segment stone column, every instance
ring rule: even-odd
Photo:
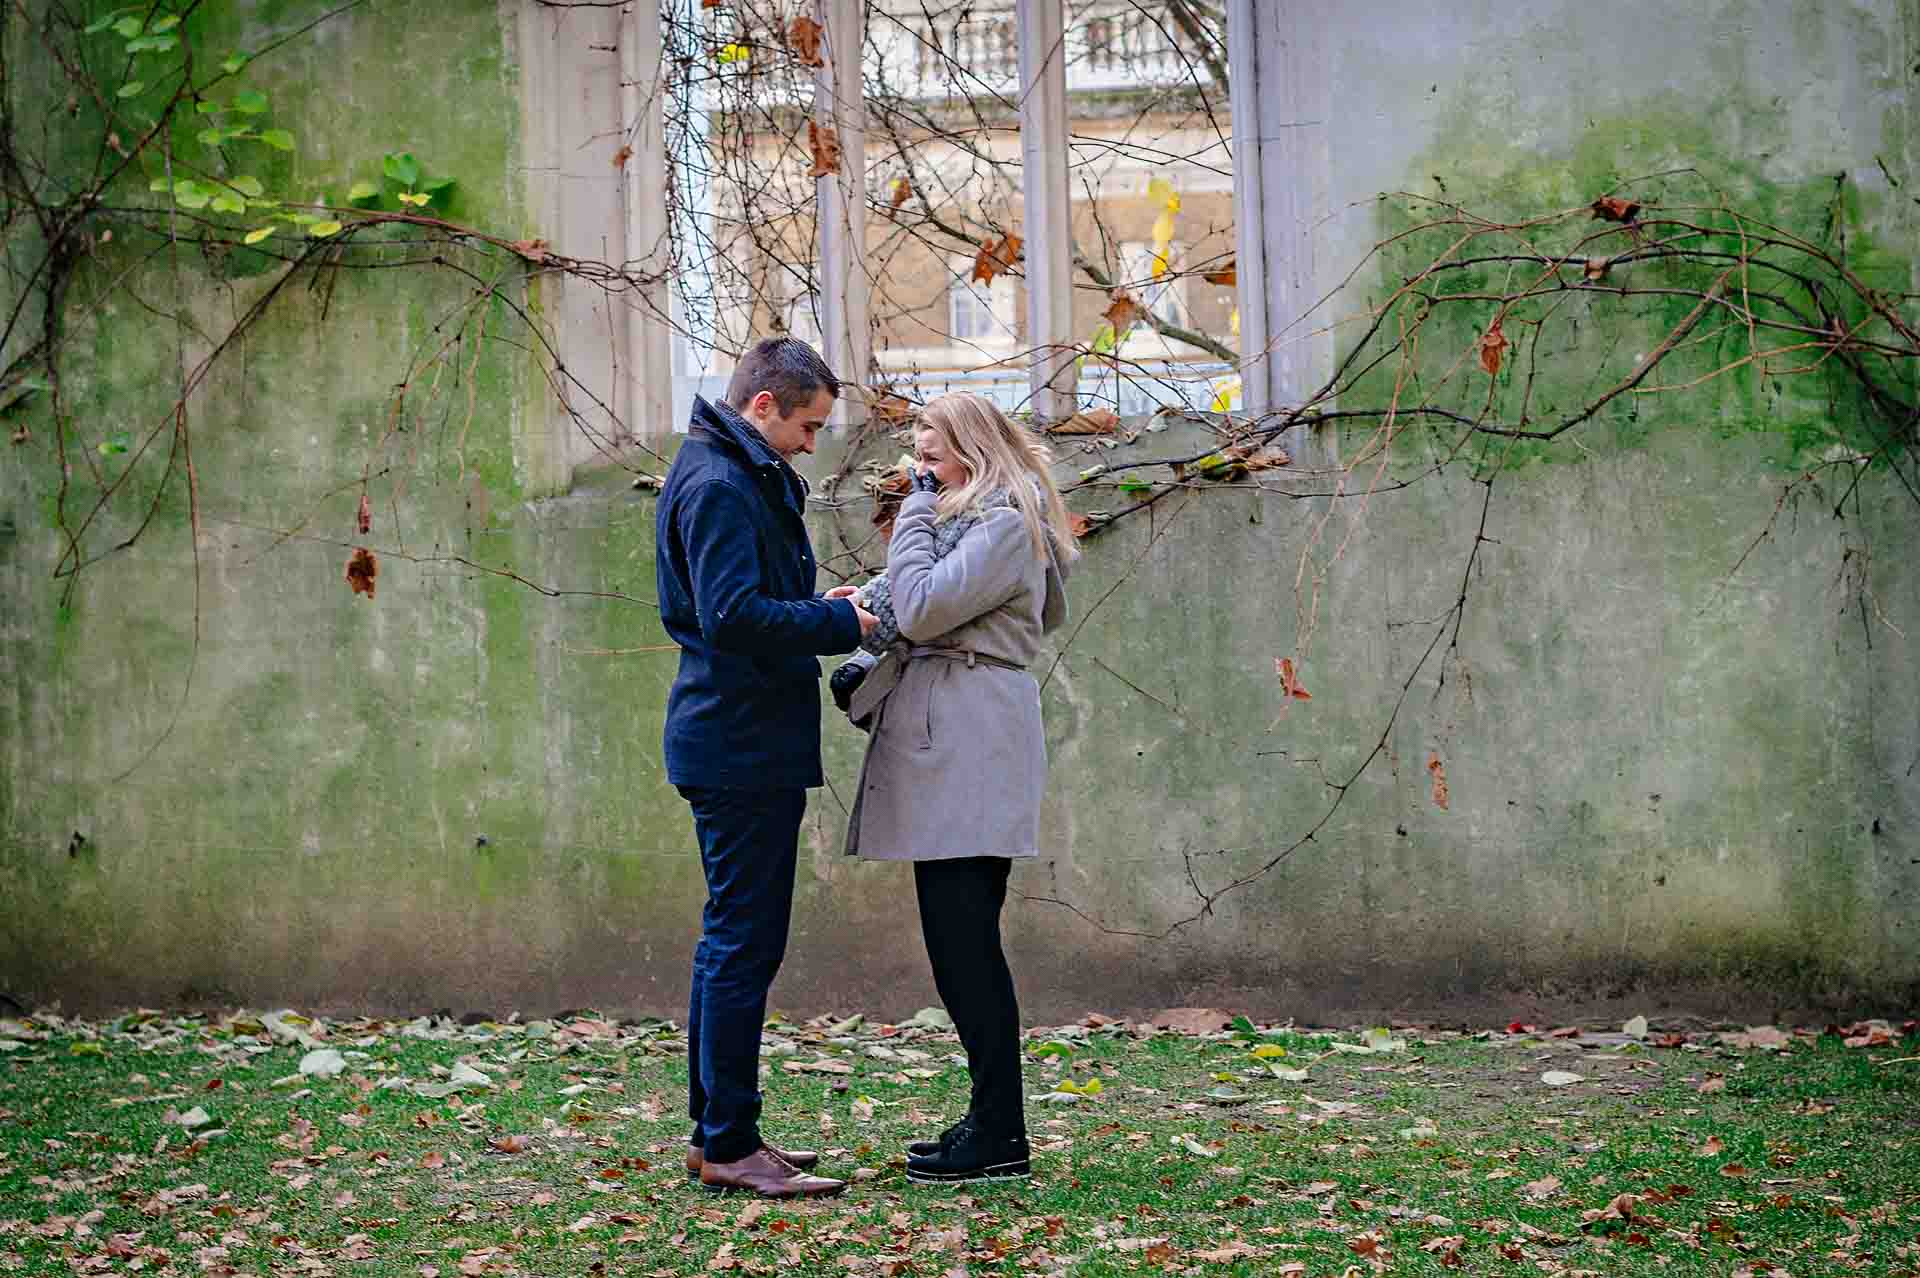
[[[814,121],[835,131],[840,147],[839,172],[817,178],[818,256],[821,285],[822,352],[831,370],[846,382],[832,420],[834,425],[857,425],[866,422],[871,346],[870,307],[871,284],[866,262],[865,116],[861,68],[864,33],[864,0],[815,0],[819,20],[825,29],[823,47],[824,66],[816,72]]]
[[[1077,406],[1071,282],[1072,225],[1069,185],[1063,0],[1016,0],[1021,92],[1025,274],[1027,290],[1027,344],[1032,350],[1030,373],[1033,412],[1039,421],[1057,421],[1072,415]]]
[[[1329,213],[1331,179],[1328,128],[1331,106],[1327,19],[1320,5],[1274,4],[1266,0],[1228,0],[1228,38],[1232,105],[1241,365],[1245,410],[1256,415],[1299,403],[1321,388],[1333,370],[1331,336],[1314,334],[1328,323],[1326,313],[1308,314],[1322,292],[1314,226]]]
[[[624,234],[623,269],[638,276],[658,276],[657,281],[622,295],[624,366],[618,410],[630,434],[642,438],[673,433],[673,383],[670,274],[671,258],[667,210],[668,164],[663,104],[666,87],[662,71],[662,37],[656,0],[637,0],[625,8],[619,32],[622,120],[627,157],[623,168]]]

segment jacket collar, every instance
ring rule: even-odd
[[[730,406],[722,402],[712,402],[696,394],[690,415],[690,433],[702,435],[733,454],[745,464],[761,471],[770,472],[782,479],[796,510],[802,510],[808,489],[805,479],[778,454],[755,426]]]

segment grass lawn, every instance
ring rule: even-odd
[[[900,1027],[827,1019],[768,1028],[766,1132],[778,1142],[825,1150],[823,1170],[855,1181],[842,1198],[796,1205],[709,1194],[683,1178],[685,1043],[671,1025],[608,1023],[589,1014],[534,1024],[312,1020],[247,1013],[203,1018],[141,1012],[110,1023],[0,1019],[0,1272],[363,1275],[999,1274],[1355,1275],[1440,1273],[1920,1275],[1920,1038],[1911,1025],[1796,1034],[1488,1032],[1336,1033],[1248,1026],[1203,1036],[1106,1021],[1033,1031],[1027,1065],[1036,1171],[1032,1180],[940,1189],[907,1185],[902,1143],[936,1132],[965,1108],[966,1071],[937,1013]]]

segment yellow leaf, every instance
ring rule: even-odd
[[[1104,1090],[1100,1079],[1091,1079],[1080,1088],[1081,1094],[1091,1096],[1098,1095]]]
[[[1168,212],[1177,214],[1181,209],[1181,197],[1176,193],[1168,195],[1165,206]]]
[[[1231,311],[1230,322],[1230,331],[1233,336],[1238,337],[1241,331],[1240,318],[1240,313],[1237,306]]]
[[[1252,1049],[1252,1055],[1259,1059],[1269,1059],[1287,1056],[1286,1049],[1274,1044],[1262,1044]]]
[[[325,238],[337,234],[342,228],[342,222],[329,220],[311,225],[308,229],[309,235],[318,238]]]
[[[1236,1081],[1233,1074],[1224,1072],[1217,1072],[1213,1075],[1214,1081],[1225,1082],[1231,1082]]]
[[[1241,381],[1237,377],[1226,380],[1218,385],[1211,406],[1211,411],[1218,413],[1226,413],[1232,411],[1233,404],[1241,391]]]
[[[1170,209],[1162,211],[1153,225],[1152,235],[1155,253],[1164,255],[1170,246],[1174,231],[1174,214]]]
[[[250,245],[258,243],[274,234],[276,228],[272,226],[266,226],[249,231],[244,238],[244,243]]]
[[[396,197],[402,202],[415,207],[425,206],[430,200],[431,196],[425,193],[403,192]]]
[[[1164,253],[1156,253],[1153,262],[1153,278],[1157,280],[1165,277],[1169,269],[1168,256]]]

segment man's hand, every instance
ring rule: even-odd
[[[860,624],[862,637],[864,640],[879,624],[879,618],[872,613],[854,604],[855,612]]]
[[[858,593],[858,587],[847,585],[841,585],[833,588],[825,592],[824,599],[831,600],[849,598]]]

